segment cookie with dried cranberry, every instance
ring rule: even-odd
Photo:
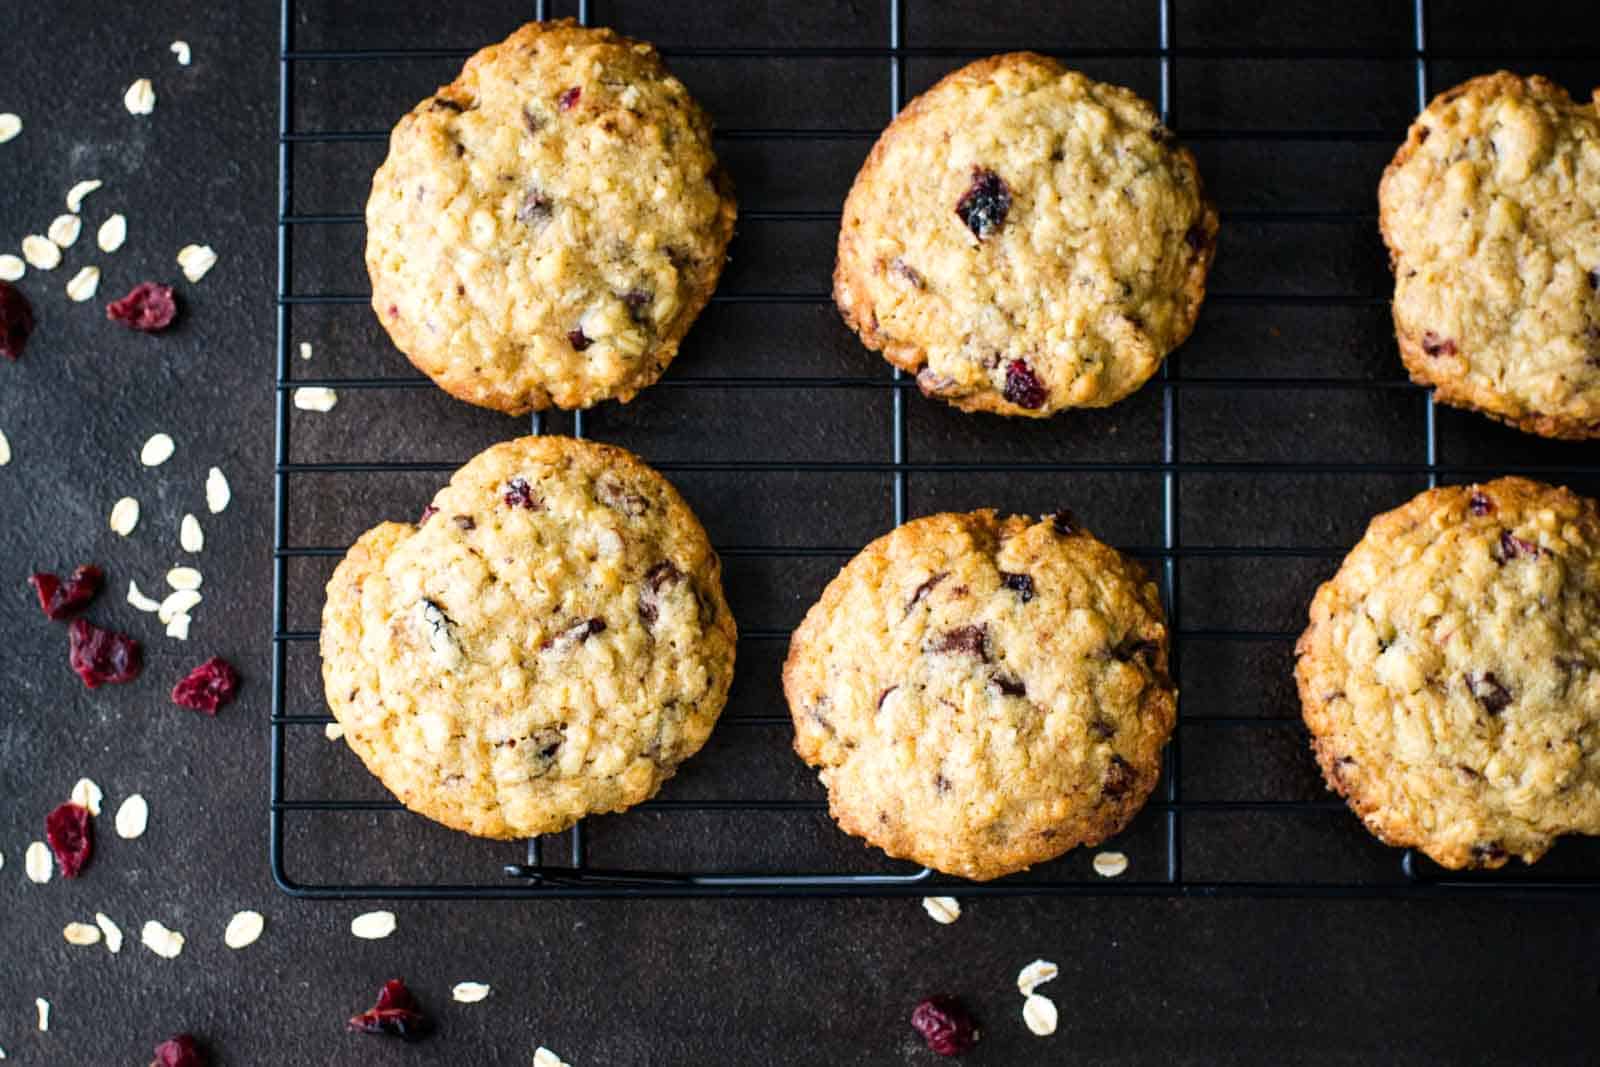
[[[491,447],[460,469],[436,496],[419,525],[384,522],[362,536],[332,574],[322,618],[321,646],[326,697],[350,747],[404,805],[448,826],[482,836],[510,838],[562,831],[587,814],[622,810],[647,799],[705,742],[725,702],[733,671],[736,629],[721,589],[719,564],[697,519],[671,484],[635,457],[616,447],[562,437],[528,437]]]
[[[1160,774],[1161,750],[1174,727],[1177,693],[1168,675],[1168,633],[1158,592],[1139,567],[1083,530],[1066,512],[1037,520],[982,510],[966,514],[939,514],[911,521],[868,545],[832,580],[793,636],[782,676],[800,757],[818,769],[837,823],[893,856],[980,881],[997,878],[1116,834],[1141,807]]]
[[[834,278],[834,301],[867,346],[916,377],[923,392],[966,410],[1043,418],[1067,408],[1105,407],[1135,392],[1190,333],[1201,306],[1219,224],[1190,153],[1178,145],[1150,105],[1128,89],[1096,82],[1042,55],[1017,53],[982,59],[956,71],[911,102],[882,134],[856,179],[845,204]]]
[[[1379,184],[1380,222],[1395,277],[1393,312],[1401,355],[1414,382],[1432,387],[1442,403],[1474,409],[1532,434],[1576,440],[1600,437],[1600,89],[1594,101],[1574,102],[1563,88],[1544,78],[1499,72],[1470,80],[1437,96],[1416,120]]]
[[[1418,848],[1446,868],[1500,867],[1513,855],[1533,863],[1564,833],[1600,834],[1600,507],[1566,490],[1517,477],[1481,484],[1433,489],[1378,517],[1310,605],[1310,623],[1297,645],[1296,679],[1314,753],[1330,788],[1344,796],[1372,833],[1388,844]]]
[[[710,121],[650,45],[563,20],[529,24],[470,58],[457,79],[417,105],[395,128],[368,200],[366,258],[375,313],[399,349],[448,393],[471,403],[515,414],[549,407],[584,408],[608,398],[626,401],[661,376],[718,281],[737,210],[712,148]]]

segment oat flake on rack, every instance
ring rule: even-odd
[[[140,838],[148,826],[148,805],[142,795],[135,793],[126,798],[118,808],[114,821],[116,831],[119,837],[130,840]]]
[[[294,406],[301,410],[323,412],[331,411],[338,401],[337,393],[332,388],[322,387],[302,387],[294,390],[293,398]]]
[[[65,249],[73,245],[81,234],[82,220],[75,214],[64,214],[56,217],[51,223],[46,232],[48,238],[60,248]]]
[[[97,292],[101,271],[95,266],[86,266],[70,279],[65,288],[67,296],[74,302],[84,302],[93,298]]]
[[[78,181],[71,187],[66,195],[66,205],[69,211],[75,214],[79,213],[84,199],[89,195],[103,186],[103,181],[96,179]]]
[[[69,799],[74,803],[87,809],[93,817],[100,815],[103,792],[93,780],[86,777],[78,780],[72,788]]]
[[[185,40],[175,40],[170,46],[170,51],[174,54],[179,65],[188,67],[192,61],[192,51],[190,46]]]
[[[134,581],[130,579],[127,597],[128,603],[137,609],[144,612],[159,612],[160,602],[148,597],[139,589]]]
[[[35,234],[24,237],[21,243],[21,250],[24,258],[29,265],[37,269],[47,271],[55,269],[61,263],[61,248],[47,237]]]
[[[172,438],[164,433],[157,433],[148,439],[141,449],[140,460],[143,465],[149,467],[158,466],[170,459],[175,450],[175,444]]]
[[[231,500],[231,488],[222,471],[217,467],[209,468],[205,486],[205,494],[208,510],[214,514],[220,513],[226,509]]]
[[[216,253],[210,246],[190,244],[181,249],[176,258],[187,280],[192,283],[199,283],[218,261]]]
[[[104,913],[98,912],[94,915],[96,924],[104,936],[104,942],[108,950],[113,954],[119,953],[123,943],[123,937],[121,929]]]
[[[103,252],[111,253],[120,249],[125,242],[127,234],[127,223],[124,215],[118,213],[110,216],[102,223],[97,232],[97,245]]]
[[[13,112],[0,113],[0,143],[5,143],[16,137],[23,130],[23,123],[20,117]]]
[[[137,116],[152,114],[157,98],[149,78],[140,78],[131,84],[124,94],[124,104],[129,113]]]
[[[14,282],[23,278],[26,272],[26,264],[22,258],[10,253],[0,254],[0,281]]]
[[[180,545],[184,551],[191,553],[199,553],[204,548],[204,534],[197,518],[191,513],[186,513],[183,517],[180,524]]]

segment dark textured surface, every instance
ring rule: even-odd
[[[21,113],[27,130],[0,151],[0,244],[44,229],[76,179],[103,178],[64,269],[26,278],[41,326],[25,361],[0,368],[0,421],[16,457],[1,473],[0,797],[0,1044],[16,1064],[140,1064],[171,1030],[204,1034],[225,1064],[526,1064],[542,1042],[577,1064],[931,1063],[905,1022],[916,1000],[935,989],[962,993],[987,1024],[973,1063],[1589,1063],[1600,1028],[1594,902],[974,900],[954,927],[935,927],[914,900],[404,904],[390,941],[354,942],[346,925],[366,904],[291,901],[272,888],[266,861],[277,5],[11,5],[0,42],[0,109]],[[1368,210],[1390,143],[1195,142],[1226,219],[1215,289],[1384,294],[1381,244],[1370,221],[1228,224],[1229,210]],[[702,455],[701,420],[718,416],[717,452],[772,458],[889,458],[885,390],[661,390],[588,416],[586,430],[660,461]],[[1421,403],[1415,392],[1183,391],[1180,452],[1187,461],[1420,461]],[[1410,61],[1195,59],[1178,64],[1179,125],[1401,130],[1415,107]],[[1385,308],[1214,304],[1177,362],[1180,374],[1396,378]],[[1416,475],[1247,478],[1207,472],[1180,481],[1184,543],[1346,545],[1369,515],[1420,488]],[[857,545],[891,522],[882,474],[677,477],[720,544]],[[699,58],[673,63],[723,126],[880,126],[887,104],[881,61],[845,57],[818,64]],[[1149,389],[1115,409],[1020,428],[906,397],[911,460],[1157,459],[1160,395]],[[877,867],[819,816],[727,819],[640,812],[595,826],[592,859]],[[459,460],[524,426],[417,389],[346,396],[333,414],[296,416],[294,456]],[[715,307],[691,336],[673,376],[880,374],[825,306]],[[1193,836],[1185,855],[1191,877],[1393,877],[1394,859],[1340,811],[1294,821],[1251,815]],[[1097,532],[1127,546],[1159,543],[1160,479],[1146,474],[923,475],[909,479],[910,512],[988,504],[1038,510],[1069,500]],[[678,46],[713,31],[725,43],[822,45],[887,39],[884,3],[670,5],[597,3],[595,19]],[[907,3],[910,45],[1151,47],[1155,3],[1084,2],[1011,12],[988,3]],[[1404,49],[1410,42],[1410,4],[1233,3],[1178,2],[1177,39],[1191,45]],[[403,816],[363,815],[297,836],[304,876],[485,878],[517,848],[472,842]],[[507,33],[532,5],[507,0],[452,8],[305,0],[299,46],[474,46]],[[24,576],[89,560],[105,565],[111,584],[91,617],[146,639],[148,669],[136,685],[86,692],[66,667],[64,627],[41,619]],[[1321,794],[1295,725],[1245,732],[1186,727],[1183,790],[1194,799],[1310,799]],[[1186,626],[1294,628],[1330,560],[1185,560],[1181,586]],[[746,207],[834,210],[869,141],[732,142],[723,150]],[[457,62],[302,65],[296,121],[310,128],[383,129]],[[1294,716],[1287,643],[1186,645],[1184,716]],[[291,486],[292,543],[341,545],[376,519],[412,514],[444,475],[303,476]],[[171,256],[188,241],[211,243],[222,256],[168,336],[132,336],[60,294],[78,265],[100,262],[106,299],[143,279],[178,280]],[[672,788],[675,795],[818,795],[773,727],[730,727]],[[819,291],[827,285],[833,222],[745,223],[723,289]],[[1582,5],[1431,2],[1439,48],[1571,49]],[[22,849],[80,774],[107,789],[97,860],[77,882],[34,886],[23,878]],[[189,644],[171,642],[122,600],[129,576],[158,591],[184,510],[203,516],[207,583]],[[301,310],[292,331],[318,353],[296,375],[409,374],[362,308]],[[835,563],[730,559],[728,589],[745,628],[792,626]],[[1593,463],[1594,447],[1544,443],[1441,409],[1440,456],[1447,464]],[[296,211],[357,211],[381,143],[298,150]],[[413,1048],[342,1033],[342,1022],[398,973],[441,1018],[441,1034]],[[361,291],[359,226],[296,231],[296,288]],[[290,795],[380,796],[341,748],[302,727],[291,762]],[[213,721],[170,706],[165,691],[189,666],[216,652],[241,666],[243,698]],[[1012,979],[1036,955],[1059,961],[1060,1033],[1041,1042],[1022,1027]],[[743,649],[733,714],[774,712],[779,646]],[[99,909],[118,920],[129,940],[120,956],[64,945],[59,928]],[[314,626],[324,565],[291,568],[291,626]],[[109,811],[133,790],[151,799],[151,830],[135,843],[111,834]],[[242,954],[220,944],[227,916],[249,906],[268,915],[266,936]],[[290,656],[290,711],[316,712],[315,657],[307,646]],[[1154,94],[1155,63],[1114,57],[1080,65]],[[164,962],[137,945],[147,917],[185,932],[185,954]],[[109,504],[126,492],[145,504],[139,532],[125,542],[105,529]],[[210,464],[225,468],[236,492],[228,513],[206,517],[200,487]],[[1158,821],[1143,819],[1126,836],[1136,875],[1162,854]],[[111,257],[93,248],[93,228],[113,209],[129,215],[129,245]],[[138,445],[157,429],[174,434],[179,452],[157,472],[137,465]],[[156,114],[127,116],[121,91],[141,74],[156,80]],[[919,57],[906,65],[913,92],[961,60]],[[467,978],[495,985],[486,1004],[452,1005],[448,987]],[[1550,61],[1543,68],[1586,94],[1585,63]],[[1438,60],[1436,88],[1491,64]],[[52,1032],[34,1031],[32,997],[54,1002]],[[179,69],[166,46],[180,36],[195,46],[195,66]]]

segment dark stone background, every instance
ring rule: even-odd
[[[0,149],[0,245],[44,229],[76,179],[105,179],[64,269],[26,279],[41,325],[25,360],[0,369],[0,421],[16,457],[0,474],[0,583],[8,609],[0,626],[0,1041],[15,1064],[138,1064],[172,1030],[201,1033],[225,1064],[526,1064],[542,1042],[577,1064],[932,1063],[904,1025],[911,1005],[929,990],[959,991],[988,1024],[974,1063],[1592,1063],[1600,1025],[1592,900],[995,899],[970,901],[955,927],[935,927],[913,900],[418,903],[397,905],[401,930],[384,943],[354,942],[345,927],[368,904],[290,900],[273,887],[267,862],[277,84],[276,4],[10,4],[0,20],[0,108],[24,116],[25,134]],[[1178,125],[1401,130],[1416,106],[1409,3],[1179,2],[1175,33],[1184,46],[1328,48],[1329,57],[1242,61],[1197,57],[1178,63]],[[661,390],[588,415],[586,429],[661,462],[704,454],[887,459],[887,390]],[[1413,391],[1198,390],[1181,392],[1180,453],[1187,461],[1420,461],[1421,402]],[[1398,377],[1383,305],[1259,307],[1217,299],[1176,364],[1187,375]],[[1414,474],[1247,478],[1206,472],[1181,479],[1184,543],[1348,545],[1367,516],[1421,488]],[[879,127],[888,109],[880,59],[763,61],[685,56],[673,64],[724,126]],[[720,544],[858,544],[890,524],[882,475],[678,477]],[[1192,142],[1224,211],[1372,211],[1374,182],[1395,141],[1285,143],[1209,138]],[[1161,398],[1154,387],[1112,410],[1019,427],[905,398],[911,459],[1155,459]],[[334,414],[295,417],[294,456],[459,460],[523,427],[416,388],[345,395]],[[1328,222],[1226,222],[1215,292],[1385,293],[1383,254],[1370,218]],[[597,859],[876,867],[816,813],[779,826],[642,813],[598,821],[591,838]],[[655,4],[599,2],[593,17],[670,45],[883,43],[888,23],[878,2]],[[669,376],[879,372],[824,306],[710,309]],[[1029,45],[1150,48],[1156,4],[907,3],[907,43],[982,49]],[[485,879],[516,850],[464,840],[403,816],[367,814],[291,833],[295,876]],[[986,503],[1040,510],[1067,500],[1103,535],[1128,546],[1159,544],[1159,478],[1091,473],[911,477],[911,512]],[[1338,812],[1297,827],[1240,821],[1213,833],[1187,825],[1190,866],[1215,877],[1394,877],[1394,857]],[[532,6],[509,1],[441,7],[305,0],[296,29],[299,47],[475,45],[503,36]],[[92,616],[145,638],[149,664],[138,684],[88,693],[67,670],[63,629],[40,619],[23,577],[92,559],[107,565],[113,585]],[[1292,629],[1331,561],[1185,560],[1181,588],[1186,626]],[[1185,797],[1320,798],[1293,722],[1247,733],[1185,728]],[[458,65],[453,59],[297,66],[297,127],[379,130]],[[869,140],[724,145],[746,208],[835,208]],[[1433,2],[1433,48],[1535,54],[1596,46],[1588,4]],[[1185,713],[1294,718],[1286,642],[1247,648],[1186,646]],[[412,514],[443,475],[297,478],[291,489],[292,542],[341,545],[378,518]],[[157,339],[126,334],[60,293],[78,265],[100,262],[106,298],[147,277],[177,278],[171,256],[190,240],[214,245],[221,263],[185,297],[181,327]],[[819,795],[774,729],[728,724],[668,795]],[[826,289],[834,222],[744,222],[723,291]],[[95,865],[77,882],[34,886],[23,878],[23,847],[80,774],[109,794]],[[128,577],[159,590],[184,510],[206,519],[205,587],[190,643],[177,646],[122,601]],[[290,330],[318,351],[296,376],[409,372],[360,307],[298,311]],[[791,626],[837,561],[781,566],[730,560],[729,591],[745,628]],[[1439,412],[1440,458],[1454,464],[1593,463],[1593,447],[1538,443],[1462,414]],[[381,142],[296,150],[297,212],[356,212]],[[343,1034],[341,1021],[399,973],[441,1017],[442,1034],[417,1048]],[[360,226],[296,230],[297,291],[361,291]],[[291,795],[382,796],[314,725],[291,739]],[[215,652],[238,663],[249,681],[240,702],[212,722],[169,706],[164,691],[189,664]],[[1060,1033],[1042,1042],[1023,1029],[1012,976],[1036,955],[1059,961]],[[773,712],[778,647],[745,648],[733,714]],[[129,941],[120,956],[64,945],[59,928],[99,909],[119,921]],[[291,566],[290,626],[313,626],[325,567]],[[108,814],[133,790],[151,799],[151,830],[137,843],[115,838]],[[1155,95],[1153,61],[1100,55],[1078,65]],[[268,915],[267,935],[244,954],[220,945],[227,916],[249,906]],[[143,919],[160,918],[190,938],[181,958],[163,962],[137,945]],[[1159,816],[1149,813],[1126,835],[1136,877],[1159,857]],[[291,656],[290,711],[315,714],[314,655]],[[141,529],[126,542],[105,529],[110,502],[126,492],[144,502]],[[222,465],[235,489],[229,512],[206,517],[200,487],[209,465]],[[129,216],[129,244],[109,258],[93,247],[93,228],[113,209]],[[158,429],[178,439],[177,457],[157,472],[138,467],[138,445]],[[1525,60],[1587,95],[1593,61]],[[156,80],[156,114],[130,118],[120,96],[138,75]],[[1434,62],[1435,88],[1497,63],[1481,55]],[[913,92],[961,60],[937,54],[907,61]],[[452,1005],[447,989],[465,978],[494,984],[488,1003]],[[1550,863],[1592,873],[1595,852],[1563,846]],[[55,1004],[51,1033],[34,1031],[33,997]],[[166,50],[175,37],[193,44],[195,65],[180,69]],[[1050,873],[1084,878],[1088,856],[1072,856]],[[1387,53],[1379,63],[1334,55],[1358,47]]]

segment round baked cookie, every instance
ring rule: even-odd
[[[549,407],[582,408],[611,397],[625,402],[660,376],[716,284],[737,214],[730,187],[711,149],[711,122],[650,45],[564,20],[529,24],[470,58],[457,79],[414,108],[395,128],[368,201],[366,258],[375,313],[400,350],[447,392],[471,403],[515,414]]]
[[[834,279],[835,304],[866,345],[916,377],[922,392],[967,410],[1043,418],[1066,408],[1107,406],[1137,390],[1191,331],[1201,305],[1219,223],[1189,152],[1178,146],[1153,109],[1130,90],[1093,81],[1045,56],[1015,52],[977,61],[950,74],[910,103],[885,130],[857,176],[845,204]]]
[[[998,877],[1116,834],[1140,808],[1160,775],[1160,750],[1174,727],[1177,693],[1167,674],[1168,634],[1157,590],[1138,567],[1081,529],[1067,512],[1038,520],[981,510],[968,514],[939,514],[911,521],[868,545],[833,579],[793,636],[782,676],[800,757],[819,770],[837,824],[894,856],[979,881]]]
[[[337,567],[328,585],[320,635],[326,698],[351,748],[406,807],[453,828],[488,837],[522,837],[561,831],[588,814],[622,810],[649,798],[707,738],[726,700],[735,658],[736,626],[722,594],[719,563],[697,519],[669,482],[625,450],[588,441],[557,437],[527,437],[491,447],[458,470],[417,524],[383,523],[364,534]]]
[[[1334,577],[1319,589],[1310,607],[1310,624],[1297,645],[1296,678],[1314,752],[1330,788],[1343,795],[1372,832],[1390,845],[1417,847],[1446,868],[1499,867],[1512,855],[1533,863],[1564,833],[1600,834],[1600,512],[1595,503],[1562,489],[1517,477],[1482,484],[1434,489],[1375,519]]]
[[[1395,276],[1394,317],[1401,355],[1414,382],[1433,387],[1440,402],[1477,410],[1531,433],[1570,440],[1600,437],[1600,110],[1594,102],[1575,103],[1564,89],[1546,79],[1502,72],[1473,79],[1437,96],[1414,123],[1379,184],[1380,222]]]

